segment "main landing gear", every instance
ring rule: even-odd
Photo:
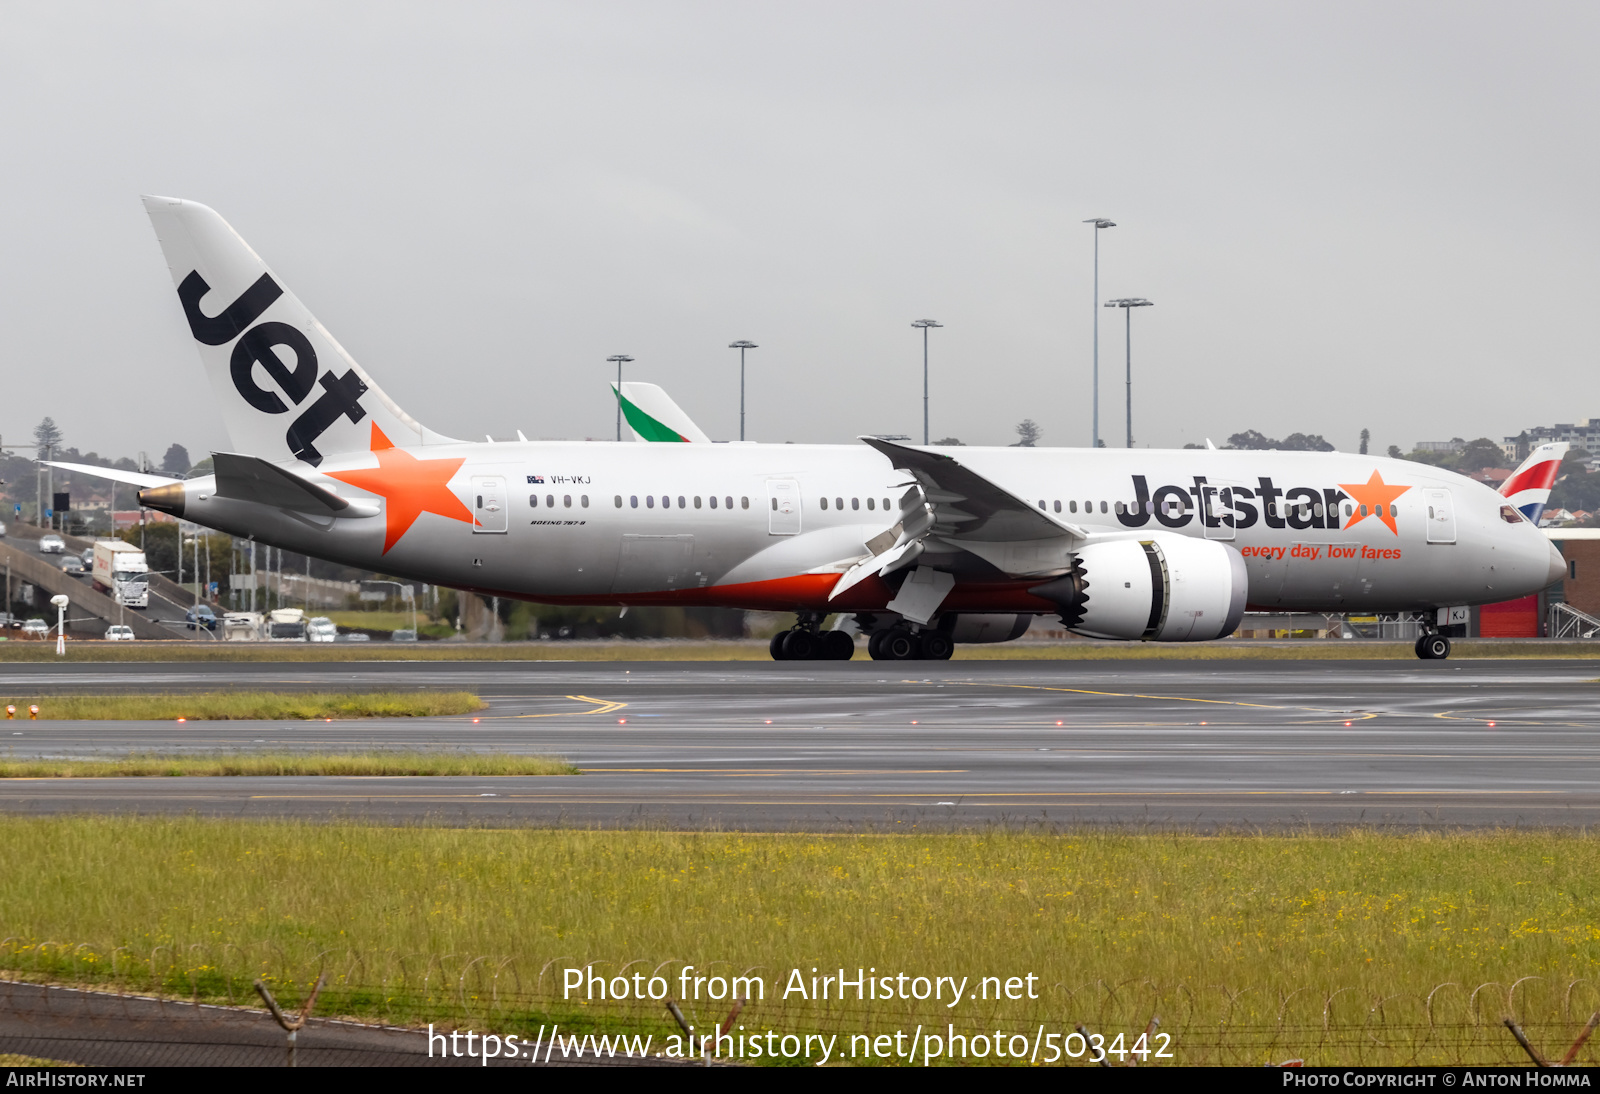
[[[844,631],[819,631],[821,616],[816,613],[801,613],[794,628],[774,635],[768,648],[773,660],[833,660],[846,661],[852,658],[855,651],[853,636]]]
[[[1414,648],[1417,658],[1426,660],[1445,659],[1450,655],[1451,645],[1449,638],[1437,633],[1424,633],[1417,641]]]
[[[896,626],[873,632],[868,643],[868,653],[874,660],[947,660],[953,655],[954,644],[948,635],[936,630],[930,630],[914,633],[906,627]]]

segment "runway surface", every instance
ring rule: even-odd
[[[581,766],[580,776],[529,778],[241,778],[0,781],[0,810],[24,813],[96,812],[251,817],[284,816],[448,823],[812,830],[940,828],[1009,824],[1148,826],[1206,831],[1359,825],[1407,827],[1590,826],[1600,821],[1600,663],[1567,661],[1224,662],[664,663],[62,664],[0,667],[0,693],[23,699],[55,693],[175,692],[233,687],[332,690],[443,688],[476,691],[491,704],[479,717],[327,722],[12,722],[0,731],[10,756],[88,756],[268,748],[329,750],[443,748],[561,755]]]

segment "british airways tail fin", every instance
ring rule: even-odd
[[[450,442],[407,415],[380,388],[232,228],[214,210],[197,202],[145,195],[144,202],[169,267],[184,314],[218,401],[234,449],[274,461],[294,459],[316,467],[328,454],[368,450],[374,425],[398,447]]]
[[[1561,468],[1561,463],[1570,446],[1567,442],[1554,442],[1538,446],[1505,482],[1499,492],[1533,524],[1537,527]]]

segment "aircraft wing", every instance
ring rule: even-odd
[[[945,454],[913,448],[871,437],[860,438],[889,458],[897,469],[906,470],[922,486],[927,502],[935,507],[932,533],[964,547],[973,542],[1029,542],[1044,539],[1087,539],[1086,531],[1053,518],[1050,514],[1019,498]]]
[[[945,454],[905,446],[871,437],[862,437],[863,441],[889,458],[896,468],[910,473],[921,490],[910,492],[902,502],[901,523],[869,546],[874,553],[842,575],[830,596],[831,600],[873,574],[884,575],[915,563],[931,537],[978,556],[1008,575],[1048,577],[1062,574],[1070,567],[1069,551],[1089,536],[1085,530],[1046,513]]]

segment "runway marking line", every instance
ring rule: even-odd
[[[1090,689],[1035,685],[990,683],[981,681],[957,681],[956,686],[1006,688],[1071,693],[1106,697],[1133,698],[1243,707],[1259,709],[1295,709],[1330,715],[1336,715],[1347,720],[1367,720],[1376,718],[1379,712],[1343,712],[1320,708],[1282,704],[1260,704],[1229,700],[1217,700],[1179,696],[1164,696],[1136,693],[1120,693]]]
[[[624,702],[611,701],[580,695],[566,695],[565,698],[580,702],[596,704],[595,709],[575,712],[567,711],[547,713],[515,715],[514,718],[532,718],[582,715],[610,714],[629,705]]]

